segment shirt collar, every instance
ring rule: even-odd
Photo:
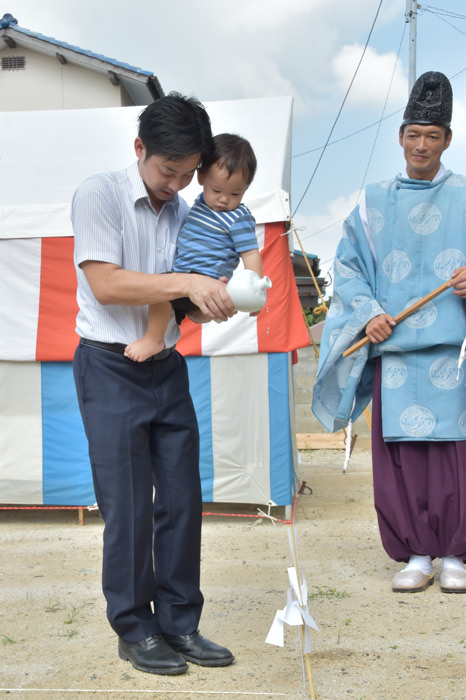
[[[441,162],[440,165],[439,169],[432,182],[434,182],[444,176],[447,171],[445,167]],[[405,168],[401,176],[404,179],[410,179]]]
[[[140,200],[146,200],[150,205],[150,199],[143,181],[140,175],[138,167],[138,161],[135,161],[132,165],[127,168],[127,172],[131,187],[133,203],[135,204]],[[162,209],[169,207],[174,209],[175,214],[178,210],[179,206],[179,197],[176,192],[171,198],[164,203]]]

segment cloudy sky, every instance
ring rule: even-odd
[[[292,218],[306,251],[319,255],[323,274],[329,272],[344,217],[353,209],[363,183],[387,178],[403,168],[402,151],[398,144],[398,129],[408,94],[410,24],[405,21],[406,0],[234,0],[178,0],[160,3],[155,0],[0,0],[0,18],[7,11],[15,16],[20,26],[153,72],[158,77],[166,93],[174,89],[207,101],[284,96],[293,96]],[[453,142],[443,162],[454,171],[466,172],[466,28],[464,0],[432,0],[433,5],[422,4],[417,13],[416,54],[416,76],[428,70],[442,70],[451,80],[454,93]]]

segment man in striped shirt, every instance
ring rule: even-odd
[[[187,296],[198,306],[197,320],[225,320],[235,312],[224,282],[196,274],[164,274],[172,269],[177,236],[189,209],[177,193],[189,184],[201,161],[213,149],[209,117],[200,102],[174,93],[155,101],[140,114],[135,149],[137,161],[126,169],[91,176],[80,185],[73,198],[72,209],[79,310],[75,329],[81,338],[73,364],[79,404],[88,441],[97,504],[105,524],[102,585],[107,604],[107,617],[118,638],[119,656],[139,670],[159,674],[177,675],[187,671],[187,660],[203,666],[226,666],[235,659],[230,651],[202,637],[197,629],[204,600],[200,588],[200,547],[202,499],[199,469],[199,429],[189,391],[186,362],[174,347],[181,333],[173,314],[167,326],[163,351],[138,364],[124,356],[126,346],[141,336],[147,323],[147,305]]]

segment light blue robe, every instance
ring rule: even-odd
[[[433,182],[414,180],[398,176],[392,180],[369,186],[366,191],[367,216],[370,234],[366,235],[358,206],[344,223],[344,235],[338,246],[335,263],[334,293],[324,328],[312,406],[313,412],[325,428],[331,432],[341,429],[360,415],[371,399],[374,357],[382,355],[382,402],[383,434],[384,440],[466,440],[466,381],[464,364],[457,377],[457,361],[466,330],[466,302],[447,290],[395,327],[389,339],[379,344],[369,344],[347,358],[342,357],[343,351],[365,335],[365,327],[372,318],[382,313],[396,315],[450,278],[454,269],[466,265],[466,178],[446,170],[443,176]]]

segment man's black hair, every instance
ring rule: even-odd
[[[256,172],[257,162],[254,152],[249,142],[245,139],[237,135],[227,133],[223,133],[213,137],[214,147],[210,155],[203,159],[201,169],[204,172],[216,162],[221,168],[226,168],[230,177],[234,172],[241,171],[244,178],[248,186],[250,185]]]
[[[139,116],[139,124],[138,135],[141,139],[146,150],[146,158],[155,155],[163,156],[168,160],[176,161],[200,152],[202,159],[209,156],[213,148],[213,144],[210,120],[206,110],[200,101],[193,97],[186,97],[176,92],[172,92],[165,96],[160,98],[146,107]]]

